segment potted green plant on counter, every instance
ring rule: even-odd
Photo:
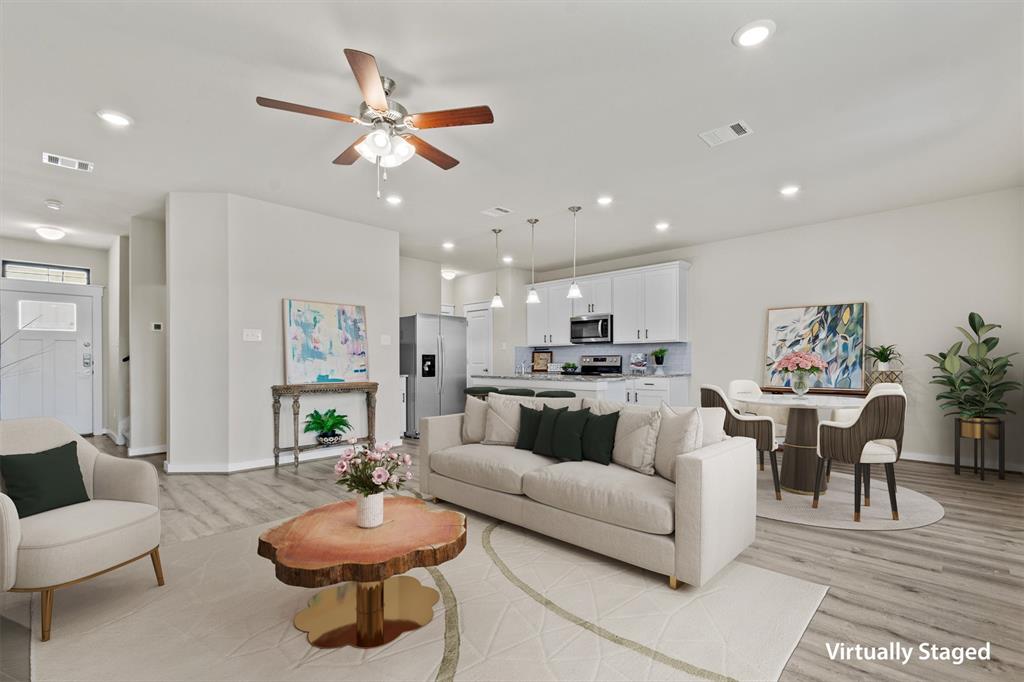
[[[662,347],[651,352],[651,354],[654,359],[656,367],[655,374],[664,374],[663,363],[668,352],[667,348]]]
[[[578,371],[578,367],[575,363],[571,362],[562,363],[562,374],[574,374]]]
[[[347,416],[343,414],[336,414],[336,409],[332,408],[323,413],[314,410],[306,416],[304,432],[315,432],[317,441],[322,446],[330,446],[339,445],[344,439],[343,433],[352,428]]]
[[[1000,339],[989,334],[1002,325],[986,324],[980,314],[971,311],[968,320],[971,331],[957,327],[966,339],[967,345],[964,354],[964,341],[957,341],[944,352],[927,355],[935,364],[937,372],[930,383],[939,385],[942,389],[936,398],[947,412],[945,416],[956,416],[960,418],[960,437],[976,439],[999,437],[1000,416],[1013,413],[1004,399],[1007,393],[1021,389],[1021,382],[1005,378],[1012,365],[1010,358],[1017,353],[1000,356],[991,355]]]
[[[895,344],[891,345],[867,346],[866,353],[869,358],[873,359],[875,368],[878,372],[884,372],[893,369],[893,363],[901,359],[901,355],[896,349]]]

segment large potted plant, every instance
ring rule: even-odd
[[[343,414],[336,414],[336,409],[332,408],[323,413],[314,410],[306,416],[304,432],[312,432],[316,433],[317,442],[322,446],[331,446],[340,444],[344,438],[342,434],[352,428],[347,416]]]
[[[971,311],[968,320],[971,331],[957,327],[966,339],[967,346],[964,353],[964,341],[957,341],[944,352],[926,355],[935,362],[936,373],[930,383],[943,387],[936,397],[944,409],[950,410],[943,416],[957,416],[961,419],[960,437],[976,439],[998,437],[1000,416],[1012,413],[1004,399],[1007,393],[1022,388],[1021,382],[1005,378],[1012,365],[1010,358],[1017,353],[1000,356],[991,355],[1000,339],[989,334],[1002,325],[985,323],[980,314]]]

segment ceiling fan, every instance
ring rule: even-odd
[[[446,171],[460,162],[418,137],[415,133],[424,129],[493,123],[493,115],[489,106],[477,106],[414,114],[409,114],[405,106],[389,97],[395,88],[395,81],[380,75],[375,58],[368,53],[346,48],[344,52],[364,99],[358,116],[257,96],[257,103],[261,106],[326,118],[342,122],[358,124],[370,129],[333,160],[334,165],[351,165],[361,157],[378,167],[378,199],[380,195],[379,181],[381,169],[392,168],[401,165],[417,154]]]

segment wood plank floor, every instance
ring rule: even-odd
[[[897,482],[936,498],[946,509],[945,519],[929,527],[893,532],[842,531],[758,519],[756,543],[740,556],[741,561],[830,586],[830,590],[785,669],[783,680],[942,679],[1001,680],[1024,679],[1024,476],[1009,473],[1007,480],[997,481],[994,473],[983,483],[969,473],[954,477],[951,467],[902,460],[897,466]],[[296,473],[291,466],[229,475],[165,475],[162,469],[163,456],[144,458],[159,468],[165,545],[295,515],[311,507],[337,500],[344,492],[333,483],[332,460],[303,463]],[[837,642],[883,647],[895,640],[915,647],[923,641],[945,646],[992,643],[993,661],[959,666],[912,661],[906,667],[886,662],[832,663],[824,645]],[[122,457],[125,452],[103,437],[92,440],[102,450]],[[884,478],[874,481],[875,504],[887,504]],[[412,440],[403,449],[416,455],[416,443]],[[852,471],[837,465],[836,471]]]

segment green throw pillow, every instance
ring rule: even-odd
[[[529,408],[524,405],[520,405],[520,423],[519,432],[515,446],[516,449],[533,450],[536,440],[542,414],[541,410],[537,410]]]
[[[569,411],[559,415],[556,421],[552,442],[553,453],[556,458],[566,461],[582,461],[582,453],[581,440],[590,412],[589,407],[575,411]]]
[[[559,415],[567,411],[568,407],[556,409],[551,408],[545,405],[543,408],[540,421],[538,426],[537,435],[533,450],[535,454],[550,456],[554,456],[553,447],[553,439],[556,421]]]
[[[618,411],[605,415],[591,415],[587,421],[583,430],[581,441],[582,457],[587,460],[606,465],[611,463],[619,412]]]
[[[15,504],[20,518],[26,517],[57,508],[89,501],[77,456],[77,442],[72,442],[38,453],[0,456],[0,474],[3,478],[7,494]]]

